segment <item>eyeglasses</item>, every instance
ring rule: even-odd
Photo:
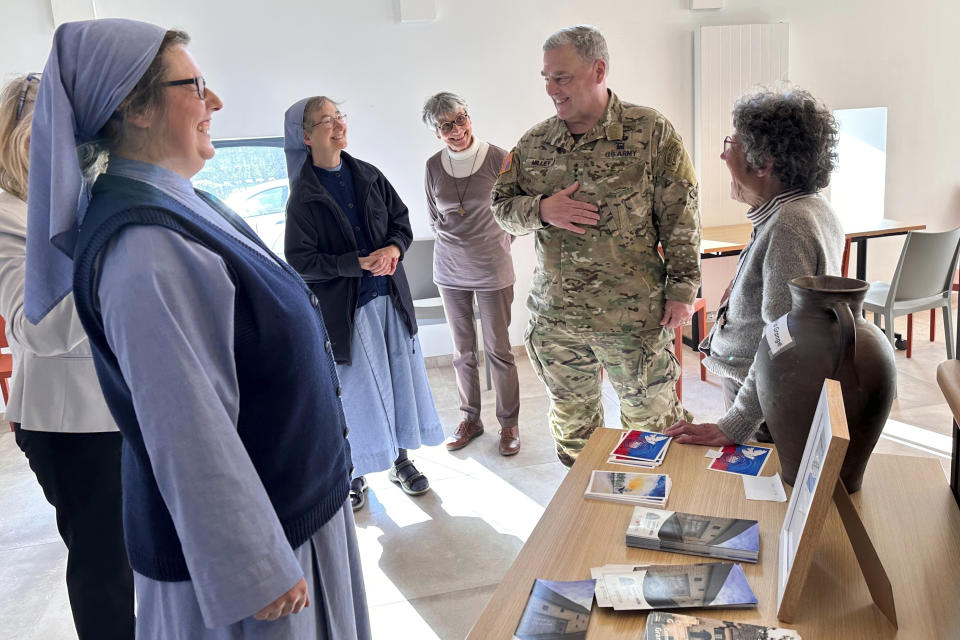
[[[725,136],[723,143],[723,154],[726,155],[729,151],[731,147],[735,146],[739,147],[741,143],[730,136]]]
[[[206,85],[205,80],[202,76],[196,76],[196,77],[179,80],[169,81],[161,83],[162,86],[166,87],[188,85],[192,84],[195,86],[198,97],[203,101],[205,98]]]
[[[334,116],[325,116],[318,121],[306,127],[306,129],[311,129],[317,126],[320,126],[324,128],[332,128],[335,121],[342,124],[346,123],[347,118],[347,114],[337,112]]]
[[[16,112],[16,118],[17,122],[21,118],[26,101],[28,90],[30,85],[34,80],[39,81],[41,75],[37,73],[30,73],[23,79]]]
[[[466,112],[456,115],[454,120],[441,123],[436,127],[442,134],[449,134],[453,132],[456,127],[464,127],[469,121],[469,116]]]

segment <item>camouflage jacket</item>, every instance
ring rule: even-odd
[[[680,138],[666,118],[653,109],[621,102],[611,91],[608,107],[596,125],[576,142],[564,122],[553,116],[526,132],[503,163],[492,193],[494,215],[501,226],[515,236],[534,232],[538,263],[530,288],[528,307],[534,320],[599,331],[632,331],[658,328],[666,298],[692,304],[700,282],[699,248],[700,230],[697,178]],[[600,221],[580,235],[542,223],[539,216],[539,201],[577,181],[580,186],[573,199],[595,203],[599,208]],[[657,248],[662,245],[663,259]]]

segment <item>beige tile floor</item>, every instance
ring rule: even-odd
[[[564,476],[565,470],[556,460],[546,423],[547,399],[525,356],[517,357],[520,374],[522,451],[511,459],[498,456],[493,392],[483,392],[483,419],[489,430],[462,451],[451,454],[436,446],[411,453],[418,466],[430,479],[434,490],[418,499],[406,496],[381,473],[370,475],[369,505],[356,516],[374,637],[419,640],[464,638],[521,547]],[[0,639],[70,640],[75,638],[64,583],[65,551],[56,531],[52,508],[47,505],[10,433],[0,435]],[[920,428],[898,427],[881,439],[876,451],[938,457],[946,470],[951,416],[935,381],[935,366],[946,357],[941,323],[936,342],[927,342],[928,315],[916,316],[913,359],[897,351],[899,393],[890,418]],[[698,420],[708,421],[719,416],[720,388],[716,377],[700,382],[695,353],[684,350],[684,400]],[[457,394],[452,368],[440,367],[429,370],[439,412],[449,434],[457,423]],[[618,425],[617,401],[611,389],[606,388],[604,400],[609,426]],[[899,320],[897,330],[905,330],[905,319]]]

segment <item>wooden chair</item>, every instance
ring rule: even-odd
[[[2,353],[0,356],[0,387],[5,407],[9,401],[9,384],[8,380],[12,377],[13,367],[13,359],[11,353]],[[9,348],[5,333],[5,320],[0,315],[0,348]],[[11,421],[10,426],[13,431],[13,424]]]
[[[706,322],[706,307],[704,298],[696,298],[694,304],[694,311],[693,316],[698,323],[700,337],[704,337],[706,334],[705,326]],[[675,329],[674,345],[673,350],[682,370],[682,357],[683,341],[682,326]],[[706,369],[702,363],[705,354],[699,353],[700,363],[700,377],[702,381],[706,381]],[[681,376],[677,379],[676,388],[678,399],[682,401],[682,371]]]

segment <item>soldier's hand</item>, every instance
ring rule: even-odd
[[[579,234],[584,234],[585,230],[575,225],[596,225],[599,220],[598,207],[590,203],[573,200],[570,196],[574,194],[579,187],[579,182],[575,183],[540,201],[540,219],[544,223]]]
[[[662,431],[665,435],[672,436],[679,444],[694,444],[714,446],[724,446],[736,444],[723,433],[715,423],[705,423],[697,424],[684,421],[680,421]]]
[[[667,300],[665,304],[663,316],[659,324],[665,328],[672,329],[681,326],[689,320],[694,311],[694,305],[671,300]]]

